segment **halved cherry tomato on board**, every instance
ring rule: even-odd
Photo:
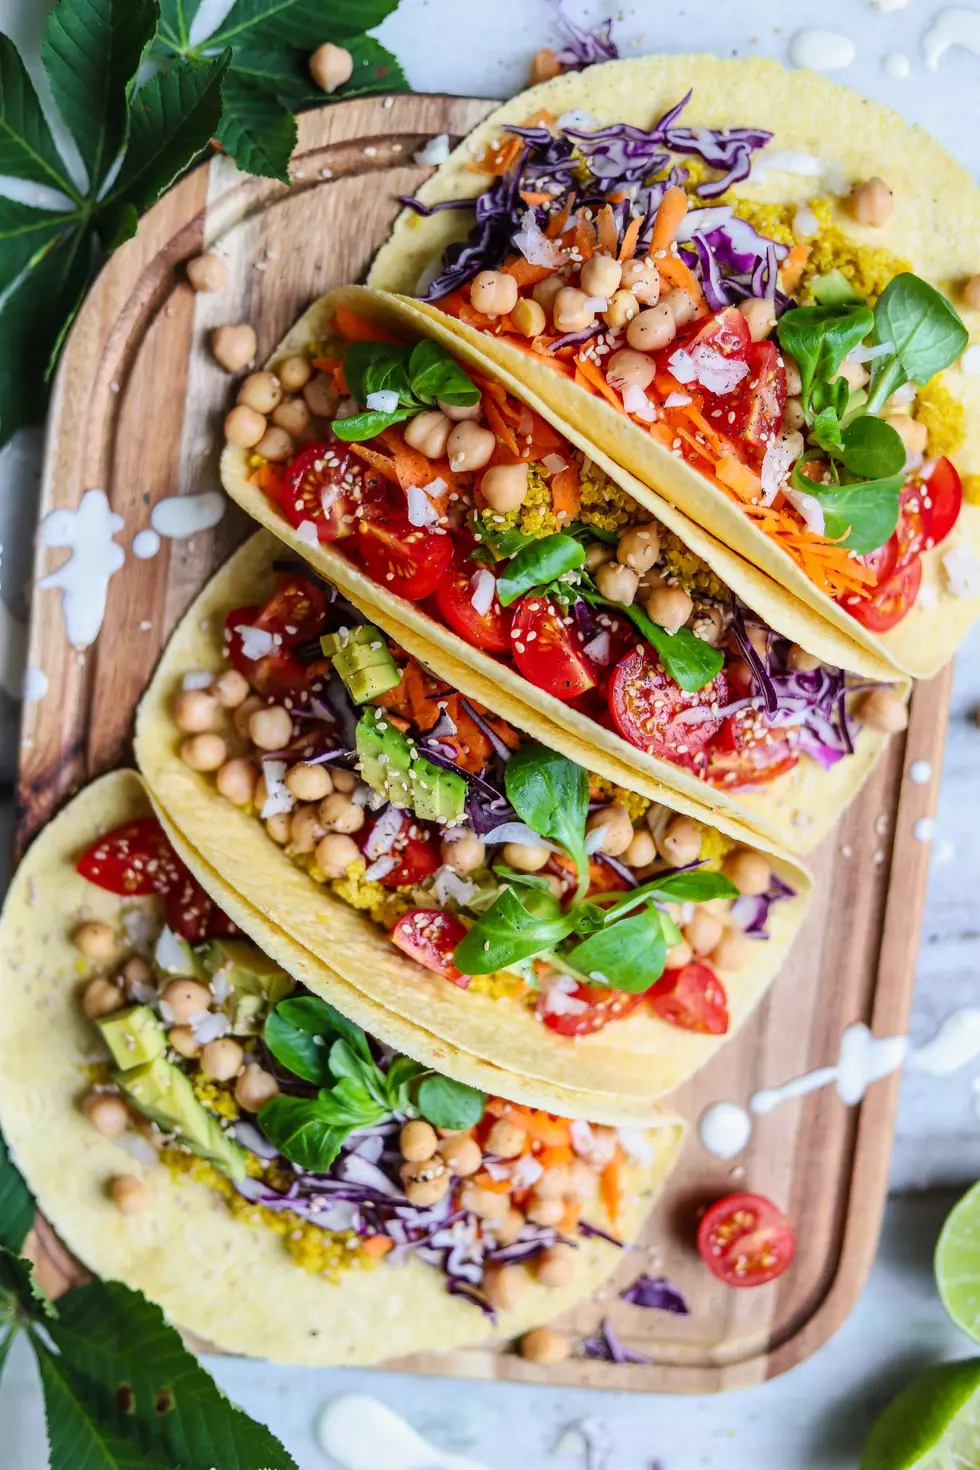
[[[521,673],[535,686],[563,701],[573,700],[595,686],[596,681],[589,662],[576,645],[556,606],[546,596],[529,595],[517,602],[514,608],[511,644],[514,660]]]
[[[799,762],[799,754],[791,748],[784,731],[766,726],[765,717],[753,710],[744,709],[727,718],[719,734],[707,749],[706,779],[713,784],[733,788],[746,785],[758,785],[772,780],[792,770]]]
[[[454,950],[468,931],[458,917],[437,909],[420,909],[409,911],[398,920],[389,932],[389,937],[396,946],[424,967],[443,976],[461,988],[467,988],[471,977],[460,972],[453,962]]]
[[[282,482],[280,505],[291,525],[296,529],[304,522],[313,522],[319,542],[330,542],[352,535],[356,528],[355,513],[360,506],[370,510],[380,509],[388,499],[384,479],[345,448],[318,442],[303,450],[290,461]]]
[[[724,1035],[729,1029],[729,1016],[726,993],[719,979],[709,967],[697,961],[693,961],[678,969],[666,969],[660,978],[646,993],[651,1008],[663,1020],[679,1028],[705,1034]]]
[[[612,1021],[623,1018],[635,1010],[644,999],[643,994],[636,994],[579,983],[569,995],[572,1000],[584,1002],[587,1008],[574,1014],[543,1010],[542,1020],[548,1028],[563,1036],[576,1036],[592,1034],[599,1031]]]
[[[447,534],[437,533],[412,526],[405,514],[396,513],[382,521],[361,520],[358,524],[358,553],[369,575],[385,590],[413,602],[420,601],[434,593],[445,575],[453,559],[454,551],[452,538]]]
[[[944,457],[937,461],[931,475],[925,483],[925,492],[922,498],[922,508],[927,544],[930,549],[943,541],[953,529],[962,508],[963,492],[960,476],[951,461]]]
[[[472,562],[451,569],[440,581],[435,594],[439,612],[449,627],[469,644],[484,651],[501,653],[509,651],[511,645],[510,634],[511,615],[509,610],[502,607],[495,592],[489,609],[485,612],[479,612],[472,602],[474,578],[479,570]]]
[[[253,690],[263,697],[279,698],[292,693],[301,686],[305,675],[304,666],[286,646],[276,646],[268,653],[255,658],[248,657],[245,652],[245,634],[240,630],[256,628],[263,611],[262,607],[254,605],[231,610],[226,619],[225,632],[225,648],[230,662],[246,679]],[[272,633],[272,628],[261,630]]]
[[[426,836],[424,830],[409,814],[403,814],[401,825],[386,856],[394,857],[395,865],[377,879],[384,887],[396,888],[420,883],[436,872],[442,864],[436,844]],[[375,824],[373,820],[364,830],[360,842],[361,849],[366,849]]]
[[[796,1251],[796,1237],[792,1226],[778,1207],[766,1197],[748,1192],[740,1192],[723,1197],[710,1207],[700,1222],[697,1239],[699,1253],[710,1271],[728,1286],[743,1288],[762,1285],[781,1276],[793,1261]]]
[[[631,651],[615,668],[609,686],[609,709],[618,731],[631,745],[648,753],[682,761],[688,755],[700,750],[721,729],[722,718],[709,717],[698,723],[677,719],[682,710],[726,705],[728,698],[728,687],[725,672],[720,672],[708,685],[693,693],[687,693],[666,673],[651,650],[645,647]]]
[[[764,452],[768,444],[780,431],[787,396],[785,368],[778,347],[770,340],[750,344],[744,355],[750,371],[726,401],[735,418],[728,431],[756,450]]]
[[[876,588],[870,598],[844,597],[842,604],[846,611],[870,631],[877,633],[885,632],[896,626],[905,616],[914,604],[918,595],[922,577],[922,562],[917,556],[898,570],[885,584]]]
[[[145,896],[167,892],[180,881],[183,865],[179,863],[161,826],[155,817],[143,817],[124,824],[104,834],[83,853],[75,865],[79,874],[103,890],[122,896]]]

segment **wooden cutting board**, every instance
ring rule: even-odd
[[[25,707],[18,798],[20,847],[86,780],[129,759],[133,710],[170,630],[204,582],[249,528],[233,505],[215,529],[163,544],[152,560],[137,560],[129,544],[149,523],[151,507],[164,498],[219,488],[217,456],[231,385],[207,352],[208,329],[223,322],[252,321],[263,358],[314,297],[337,285],[361,279],[397,213],[396,195],[413,192],[426,174],[411,157],[432,135],[447,132],[455,142],[493,106],[479,99],[403,95],[340,104],[302,117],[291,188],[242,176],[220,155],[184,180],[144,219],[137,237],[114,256],[85,303],[62,360],[53,400],[40,513],[77,506],[84,492],[101,487],[125,525],[116,537],[126,562],[110,579],[102,632],[85,652],[70,648],[57,590],[38,590],[33,603],[29,661],[47,677],[48,693]],[[693,1127],[684,1156],[646,1230],[641,1254],[630,1253],[602,1301],[584,1304],[573,1314],[573,1330],[590,1333],[607,1313],[628,1344],[653,1359],[652,1367],[575,1360],[542,1370],[505,1351],[473,1351],[401,1364],[413,1370],[649,1391],[704,1393],[759,1381],[802,1361],[838,1328],[855,1301],[873,1259],[885,1195],[898,1075],[874,1085],[861,1107],[846,1107],[829,1088],[758,1119],[750,1146],[735,1161],[721,1162],[703,1151]],[[928,844],[914,839],[913,823],[934,809],[946,723],[950,674],[946,671],[916,691],[908,736],[896,738],[865,790],[814,857],[817,885],[812,913],[781,976],[745,1031],[675,1097],[693,1126],[703,1106],[720,1098],[744,1104],[752,1091],[835,1061],[843,1028],[864,1020],[879,1037],[906,1030],[929,856]],[[727,1290],[701,1267],[692,1245],[698,1210],[717,1196],[744,1187],[774,1196],[797,1224],[800,1255],[781,1282],[750,1291]],[[687,1293],[694,1309],[687,1319],[622,1305],[617,1289],[642,1269],[665,1273]],[[205,247],[218,246],[229,263],[229,284],[216,295],[196,296],[186,284],[182,264]],[[38,546],[37,580],[63,564],[65,552]],[[912,758],[931,763],[933,776],[920,786],[903,778]]]

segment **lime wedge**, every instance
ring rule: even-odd
[[[980,1184],[973,1187],[954,1207],[943,1226],[935,1253],[935,1271],[938,1289],[943,1305],[955,1323],[975,1341],[980,1341]]]
[[[860,1461],[860,1470],[980,1470],[980,1358],[934,1366],[917,1376],[886,1409],[873,1426]]]

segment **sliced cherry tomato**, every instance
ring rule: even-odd
[[[383,521],[359,521],[358,526],[358,552],[370,576],[385,590],[413,602],[420,601],[434,593],[447,572],[454,555],[453,540],[448,534],[440,534],[412,526],[406,515],[398,513]]]
[[[724,1035],[729,1029],[729,1015],[726,994],[720,981],[709,967],[697,961],[693,961],[678,969],[665,970],[659,980],[645,993],[654,1012],[666,1022],[683,1029],[705,1034]]]
[[[550,1029],[563,1036],[576,1036],[592,1034],[601,1030],[612,1021],[623,1018],[635,1010],[644,999],[643,995],[579,983],[570,994],[571,999],[584,1002],[588,1009],[571,1014],[544,1010],[541,1014],[544,1024]]]
[[[233,610],[226,618],[225,645],[228,658],[232,664],[247,680],[252,689],[263,697],[279,698],[292,693],[301,687],[305,676],[305,666],[284,646],[276,646],[268,653],[255,658],[248,657],[245,652],[245,634],[240,630],[255,628],[263,610],[260,606],[252,605]]]
[[[857,558],[861,563],[872,571],[875,577],[875,585],[880,586],[892,576],[899,563],[900,547],[899,533],[897,529],[884,545],[871,552]]]
[[[214,902],[193,876],[185,868],[178,881],[166,894],[164,907],[166,923],[175,934],[191,943],[199,943],[206,939],[226,936],[237,932],[236,926]]]
[[[609,709],[619,733],[636,748],[680,762],[704,746],[721,728],[723,719],[711,717],[697,723],[678,720],[677,716],[686,709],[725,705],[729,696],[726,675],[721,671],[708,685],[693,693],[687,693],[666,673],[651,650],[645,647],[633,651],[620,661],[613,673],[609,688]]]
[[[521,673],[535,686],[563,701],[573,700],[595,687],[596,681],[589,662],[576,645],[581,642],[579,634],[573,635],[565,624],[556,606],[548,599],[539,595],[523,597],[514,607],[511,644],[514,659]]]
[[[926,526],[921,485],[915,481],[908,481],[900,493],[899,517],[895,533],[897,548],[896,564],[889,576],[879,576],[878,586],[882,585],[893,573],[907,565],[919,556],[926,546]]]
[[[768,444],[780,432],[787,395],[785,368],[778,347],[770,340],[750,344],[744,355],[750,371],[727,400],[736,417],[731,423],[731,430],[754,450],[764,452]]]
[[[735,307],[726,307],[702,323],[685,345],[689,352],[696,346],[707,346],[730,358],[746,360],[752,344],[750,330],[742,313]]]
[[[587,659],[596,681],[596,694],[604,701],[608,695],[608,686],[617,665],[636,644],[636,633],[632,625],[625,619],[603,610],[597,615],[598,633],[583,645],[583,655]],[[599,649],[595,649],[596,638],[599,638]],[[606,635],[605,639],[601,638],[602,633]]]
[[[387,502],[387,488],[383,479],[349,450],[337,445],[318,443],[304,449],[290,461],[282,486],[280,505],[291,525],[296,529],[304,522],[314,522],[319,542],[330,542],[352,535],[356,528],[355,512],[360,508],[375,512]]]
[[[793,1227],[776,1205],[766,1197],[748,1192],[740,1192],[723,1197],[711,1206],[701,1220],[697,1238],[699,1253],[710,1271],[728,1286],[742,1288],[758,1286],[776,1279],[788,1269],[796,1254],[796,1237]]]
[[[468,986],[471,977],[460,972],[453,962],[453,951],[468,931],[459,918],[441,910],[420,908],[408,912],[399,919],[389,932],[389,937],[396,946],[424,967],[443,976],[461,988]]]
[[[922,580],[922,562],[917,556],[899,569],[886,583],[876,588],[870,598],[844,597],[842,604],[846,611],[870,631],[877,633],[885,632],[896,626],[904,617],[915,603]]]
[[[395,866],[377,879],[384,887],[396,888],[420,883],[437,871],[441,864],[438,848],[422,826],[408,813],[403,813],[400,827],[387,854],[396,860]],[[368,849],[371,834],[376,824],[372,822],[363,831],[362,849]]]
[[[439,583],[435,595],[440,614],[449,627],[469,644],[486,651],[500,653],[509,651],[511,614],[509,610],[502,607],[495,593],[490,607],[484,614],[473,606],[473,579],[478,569],[474,563],[466,563],[452,569]]]
[[[123,896],[143,896],[168,892],[179,882],[183,870],[160,824],[155,817],[145,817],[124,824],[103,835],[82,854],[75,865],[79,874],[103,890]]]
[[[768,782],[792,770],[799,762],[799,754],[792,749],[784,731],[767,727],[764,716],[753,710],[746,709],[737,712],[726,719],[721,730],[707,751],[706,779],[713,784],[731,788]]]
[[[309,642],[321,633],[328,605],[326,595],[314,583],[299,575],[285,575],[280,578],[276,590],[262,607],[252,626],[277,635],[285,648],[293,648]]]
[[[926,544],[929,549],[941,543],[953,529],[961,510],[963,497],[962,482],[956,469],[948,458],[941,458],[937,462],[929,478],[925,483],[922,499],[922,511],[926,537]]]

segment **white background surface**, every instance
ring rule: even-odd
[[[316,1448],[312,1426],[318,1406],[339,1391],[371,1392],[401,1411],[438,1444],[484,1460],[494,1470],[574,1467],[576,1459],[551,1456],[559,1427],[586,1414],[602,1420],[615,1440],[609,1470],[700,1470],[851,1470],[874,1412],[921,1365],[970,1350],[946,1321],[934,1293],[930,1260],[935,1236],[955,1193],[945,1192],[893,1201],[877,1267],[857,1311],[837,1337],[812,1359],[781,1379],[739,1394],[705,1400],[590,1394],[350,1371],[282,1370],[255,1363],[216,1360],[208,1364],[228,1392],[252,1414],[271,1423],[304,1470],[326,1470],[328,1463]],[[961,50],[950,52],[934,74],[923,66],[919,41],[940,6],[920,0],[887,12],[860,0],[676,0],[672,6],[648,0],[612,9],[622,54],[703,49],[732,55],[769,54],[785,60],[789,39],[800,27],[818,25],[844,32],[856,43],[857,60],[837,77],[928,126],[975,174],[980,173],[980,59]],[[977,1001],[980,948],[980,736],[973,717],[980,700],[980,633],[978,628],[959,654],[911,1033],[924,1040],[951,1009]],[[406,0],[377,33],[400,58],[415,89],[504,96],[520,88],[533,50],[556,39],[547,0]],[[976,1072],[967,1071],[945,1080],[911,1075],[904,1082],[892,1171],[894,1189],[966,1184],[980,1176],[980,1122],[974,1109]],[[0,458],[0,670],[10,688],[18,687],[10,658],[26,608],[24,581],[29,569],[40,435],[23,435]],[[4,1470],[43,1470],[46,1463],[38,1390],[27,1360],[16,1351],[0,1394]],[[0,27],[33,52],[47,6],[44,0],[0,0]],[[16,703],[0,691],[0,779],[9,780],[15,758]],[[612,8],[592,0],[567,0],[574,17],[593,24]],[[893,81],[882,71],[883,58],[894,51],[910,57],[910,77]],[[227,7],[227,0],[204,0],[208,11]]]

